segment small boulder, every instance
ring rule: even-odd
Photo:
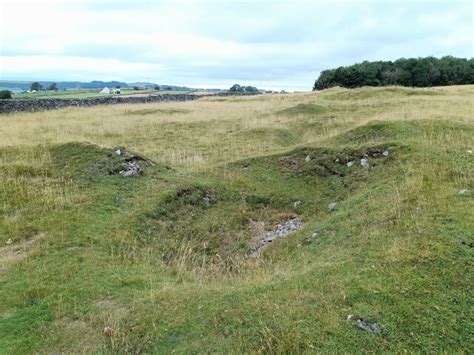
[[[116,155],[121,156],[122,155],[122,151],[119,149],[118,148],[115,152]]]
[[[458,195],[463,195],[468,193],[470,191],[467,189],[461,189],[458,193]]]
[[[335,210],[337,206],[337,203],[333,202],[334,203],[331,203],[328,205],[328,209],[331,211]]]
[[[355,161],[350,161],[349,162],[348,161],[346,165],[348,166],[346,167],[352,167],[355,163]]]
[[[302,201],[298,200],[299,201],[295,201],[293,204],[293,207],[296,208],[302,204]]]
[[[369,166],[369,164],[368,159],[364,158],[360,160],[360,163],[363,168],[368,168]]]
[[[378,334],[382,332],[384,328],[383,327],[383,326],[375,322],[371,322],[366,320],[362,317],[357,315],[349,315],[347,318],[348,321],[350,321],[354,322],[355,326],[361,329],[372,333],[376,333]]]
[[[383,156],[387,157],[389,154],[389,152],[390,151],[386,150],[382,153],[383,155]]]
[[[311,236],[313,238],[317,238],[319,235],[319,233],[317,232],[313,232]]]
[[[311,159],[309,155],[307,155],[305,159],[306,162],[309,162]]]

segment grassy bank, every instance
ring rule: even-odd
[[[245,97],[207,98],[192,102],[110,106],[15,114],[0,117],[0,219],[0,349],[6,353],[47,352],[265,352],[468,351],[472,329],[472,278],[474,138],[473,103],[474,86],[425,89],[387,88],[347,90],[335,89],[315,93]],[[249,252],[264,232],[293,217],[301,218],[303,229],[266,247],[259,258],[248,258]],[[125,179],[117,173],[126,162],[114,153],[117,148],[144,156],[142,176]],[[380,335],[361,330],[345,319],[354,313],[384,326]],[[368,159],[369,168],[361,167],[360,159]]]

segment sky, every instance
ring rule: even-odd
[[[401,58],[450,55],[466,58],[474,58],[474,0],[462,1],[392,0],[332,1],[302,0],[283,1],[271,0],[236,1],[228,0],[173,1],[69,0],[0,0],[0,80],[32,80],[65,81],[117,80],[128,82],[147,81],[162,84],[172,84],[204,88],[228,88],[233,84],[252,85],[262,89],[310,90],[320,71],[367,60],[393,60]]]

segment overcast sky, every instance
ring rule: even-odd
[[[65,81],[70,80],[88,81],[92,80],[149,81],[164,84],[227,88],[236,83],[270,89],[309,90],[321,70],[368,60],[392,60],[402,57],[437,56],[451,55],[468,58],[474,57],[474,1],[419,1],[415,0],[381,1],[306,1],[302,0],[284,1],[232,1],[228,0],[190,1],[120,1],[82,1],[0,0],[0,79]]]

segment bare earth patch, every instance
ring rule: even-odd
[[[13,242],[4,246],[0,247],[0,272],[4,272],[10,267],[15,264],[27,257],[30,253],[31,246],[42,238],[46,235],[43,233],[39,233],[28,239],[21,241],[17,242]]]

